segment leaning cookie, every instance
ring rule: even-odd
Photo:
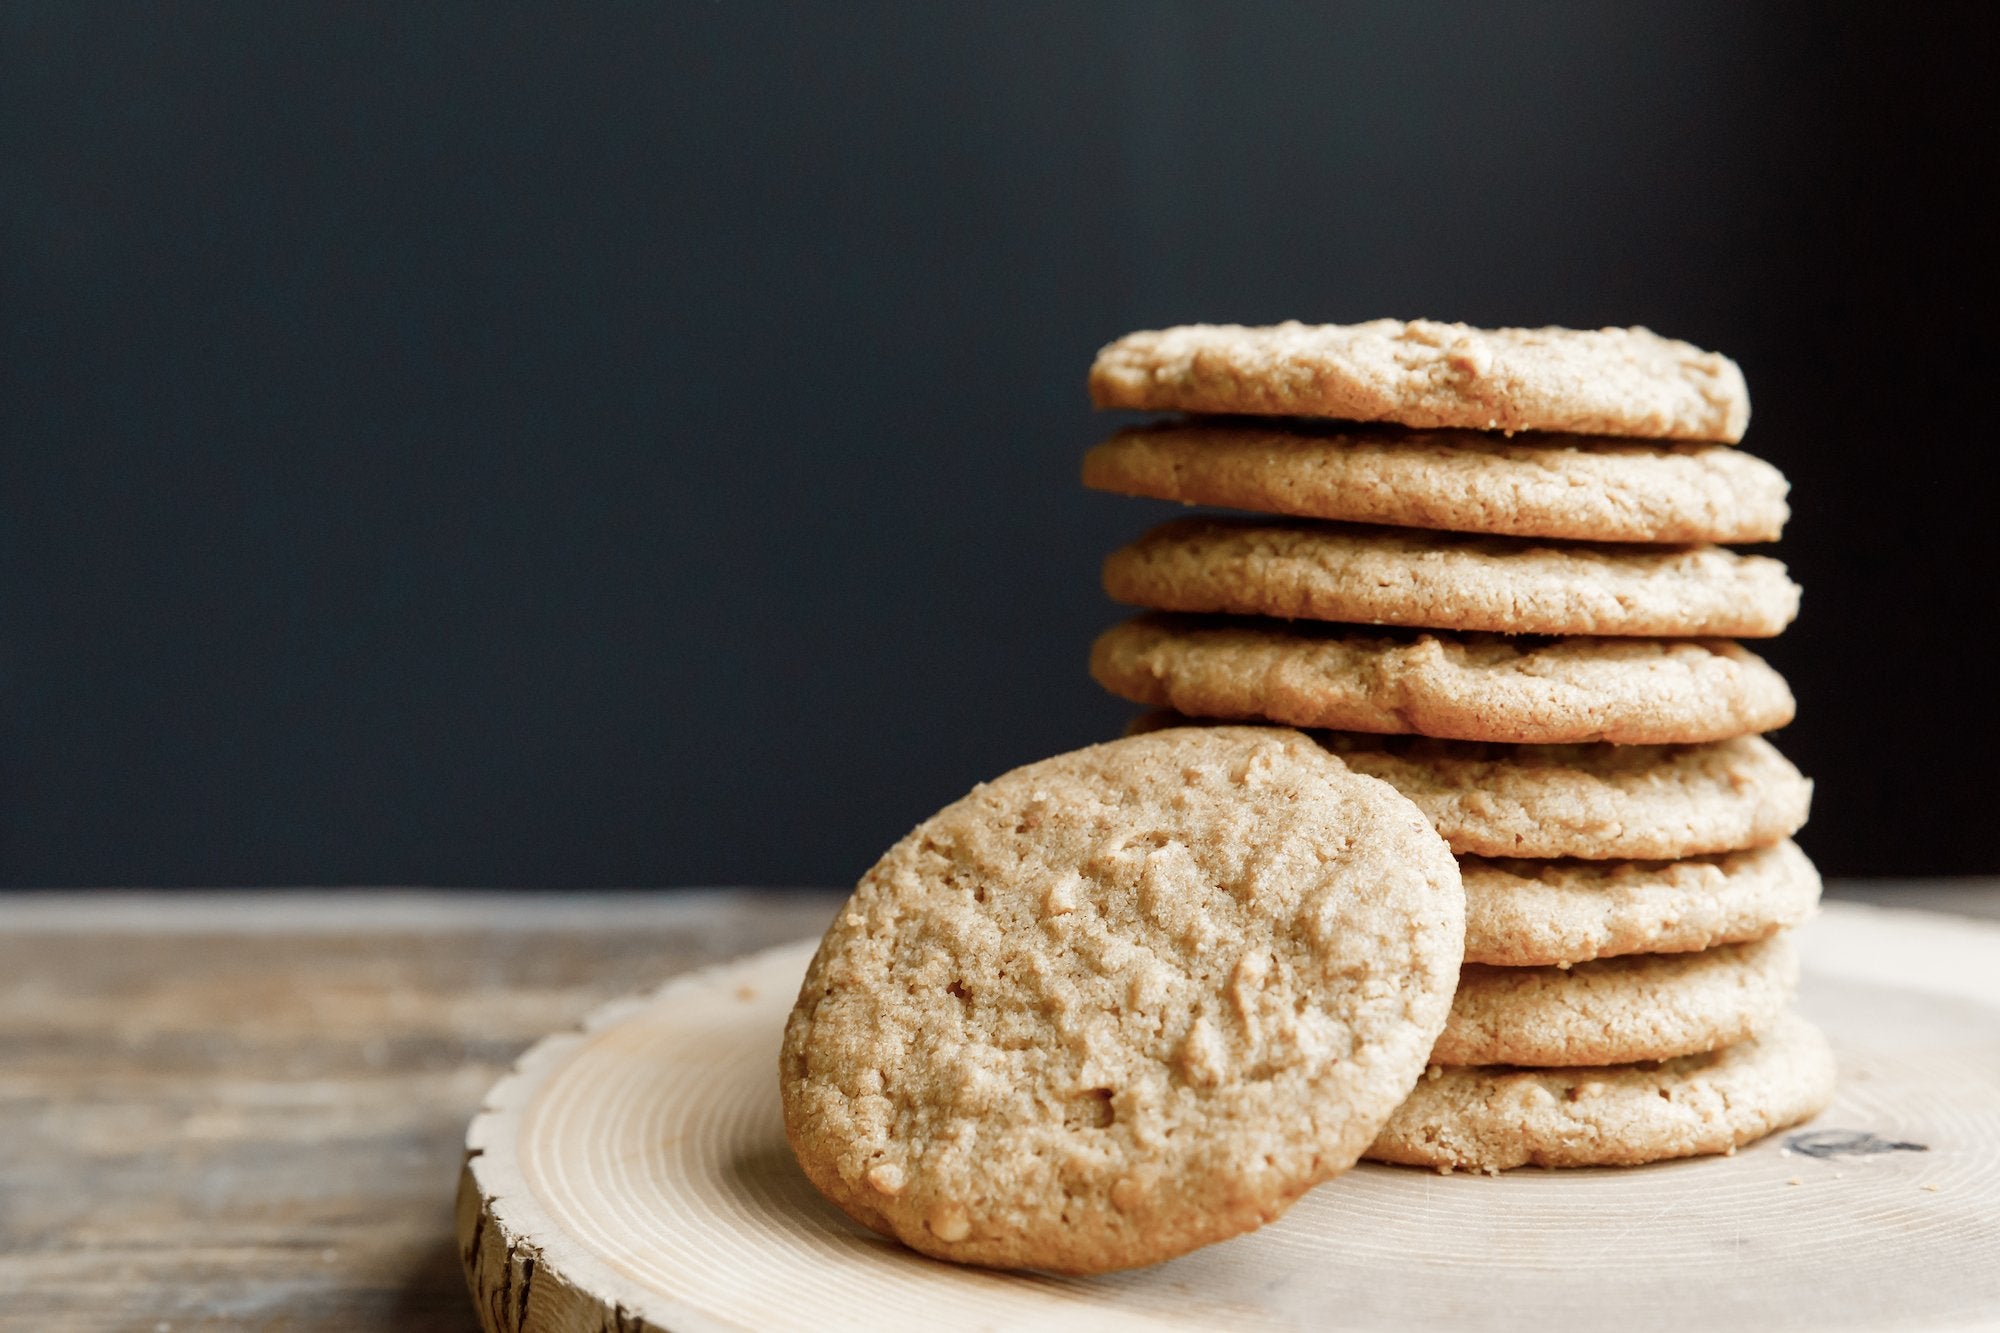
[[[1299,517],[1474,533],[1613,542],[1736,543],[1776,541],[1788,517],[1788,482],[1776,467],[1739,450],[1716,444],[1660,444],[1558,433],[1507,437],[1471,431],[1417,431],[1391,426],[1288,424],[1195,419],[1124,430],[1085,454],[1082,482],[1095,489],[1185,503]]]
[[[1797,615],[1800,593],[1780,561],[1709,546],[1582,545],[1312,522],[1194,517],[1166,523],[1108,556],[1101,571],[1104,590],[1116,601],[1157,610],[1248,615],[1515,634],[1731,637],[1770,637],[1782,631]]]
[[[853,1218],[932,1256],[985,1265],[1090,1273],[1156,1262],[1271,1221],[1306,1189],[1350,1167],[1415,1082],[1446,1019],[1462,953],[1463,901],[1455,861],[1415,808],[1386,785],[1355,774],[1300,733],[1260,728],[1179,729],[1093,747],[1024,767],[982,786],[919,826],[865,875],[815,954],[786,1029],[779,1072],[787,1136],[809,1179]]]
[[[1508,967],[1563,965],[1628,954],[1698,951],[1718,945],[1762,939],[1808,919],[1820,899],[1821,877],[1797,844],[1789,840],[1752,850],[1663,861],[1517,860],[1464,857],[1459,861],[1467,899],[1466,961]]]
[[[1792,721],[1794,700],[1782,676],[1733,641],[1573,637],[1541,639],[1479,634],[1418,633],[1155,614],[1112,628],[1098,639],[1091,655],[1091,675],[1109,691],[1136,702],[1205,717],[1280,722],[1288,725],[1495,742],[1548,744],[1605,741],[1627,744],[1695,743],[1772,730]]]
[[[1130,334],[1101,349],[1088,377],[1091,397],[1102,408],[1319,417],[1482,430],[1541,430],[1681,440],[1739,441],[1749,421],[1749,398],[1741,371],[1729,358],[1635,327],[1582,331],[1551,327],[1484,330],[1459,324],[1381,319],[1353,325],[1192,325]]]
[[[1457,854],[1485,857],[1665,860],[1768,846],[1792,835],[1807,821],[1813,785],[1765,739],[1755,736],[1691,746],[1516,746],[1327,731],[1310,733],[1355,770],[1387,781],[1419,807]],[[1132,734],[1203,725],[1199,720],[1158,711],[1132,720]]]
[[[1804,1020],[1787,1012],[1757,1037],[1713,1052],[1659,1063],[1546,1070],[1463,1068],[1432,1069],[1365,1154],[1370,1160],[1432,1168],[1495,1171],[1526,1165],[1561,1167],[1628,1165],[1705,1154],[1724,1153],[1818,1114],[1833,1099],[1835,1060],[1823,1034]]]
[[[1543,1067],[1613,1064],[1665,1059],[1707,1051],[1739,1041],[1770,1025],[1796,994],[1799,963],[1789,938],[1783,936],[1689,953],[1627,955],[1562,968],[1465,966],[1445,1030],[1432,1052],[1432,1063],[1447,1066],[1504,1064]]]

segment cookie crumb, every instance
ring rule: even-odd
[[[1920,1188],[1927,1192],[1938,1192],[1941,1187],[1935,1183],[1923,1183]]]
[[[1795,1175],[1784,1182],[1789,1186],[1799,1186],[1804,1184],[1803,1178]]]
[[[1219,1085],[1227,1072],[1228,1057],[1214,1028],[1206,1019],[1197,1019],[1190,1027],[1181,1047],[1178,1062],[1186,1082],[1198,1088],[1211,1088]]]
[[[933,1208],[926,1219],[926,1227],[937,1238],[947,1243],[955,1243],[965,1240],[971,1233],[970,1219],[965,1209],[956,1203],[944,1202]]]

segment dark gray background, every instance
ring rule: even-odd
[[[1973,198],[1995,163],[1991,12],[1813,6],[1043,5],[730,5],[6,6],[0,46],[5,448],[0,481],[0,882],[27,884],[848,882],[910,824],[985,775],[1114,733],[1128,711],[1087,681],[1085,646],[1117,613],[1096,591],[1096,561],[1161,510],[1079,490],[1077,457],[1111,423],[1088,413],[1081,378],[1096,346],[1129,328],[1195,320],[1427,316],[1483,323],[1646,324],[1738,357],[1757,403],[1749,446],[1795,478],[1795,525],[1780,550],[1808,590],[1802,621],[1767,653],[1795,682],[1803,713],[1780,743],[1821,785],[1807,846],[1835,874],[1994,872],[2000,857],[1980,819],[1999,709],[1981,641],[1994,606],[1992,443],[1992,213]]]

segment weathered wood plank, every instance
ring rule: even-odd
[[[684,970],[823,929],[837,898],[827,894],[449,896],[355,894],[196,896],[181,907],[162,896],[34,895],[0,903],[0,1328],[36,1329],[468,1330],[475,1327],[453,1241],[453,1196],[466,1124],[487,1088],[526,1044],[608,999]]]

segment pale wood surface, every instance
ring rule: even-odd
[[[453,1234],[452,1196],[467,1125],[487,1088],[534,1039],[569,1026],[601,1003],[692,968],[819,933],[838,893],[643,893],[588,895],[298,891],[279,894],[0,894],[0,1328],[17,1329],[475,1330]],[[2000,881],[1912,885],[1926,905],[2000,918]],[[1874,886],[1843,885],[1832,891],[1883,896]]]
[[[1801,1330],[1992,1327],[2000,1309],[2000,927],[1961,919],[1838,904],[1802,930],[1803,1010],[1830,1034],[1842,1069],[1837,1099],[1817,1120],[1735,1154],[1639,1168],[1452,1177],[1366,1164],[1309,1195],[1267,1229],[1151,1268],[1086,1280],[980,1271],[924,1260],[854,1224],[820,1199],[789,1156],[773,1091],[775,1049],[810,943],[782,947],[606,1006],[577,1030],[538,1043],[492,1093],[472,1126],[458,1224],[483,1321],[492,1333],[753,1329],[917,1330],[934,1328],[1451,1330],[1470,1327],[1544,1332],[1616,1326],[1634,1333],[1688,1329]]]

